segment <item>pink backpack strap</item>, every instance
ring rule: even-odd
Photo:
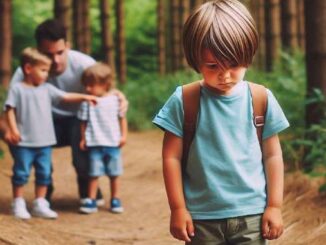
[[[248,83],[249,87],[252,98],[253,110],[253,119],[254,127],[255,125],[257,132],[257,136],[262,150],[262,139],[263,129],[265,122],[265,116],[267,108],[267,92],[266,88],[262,85],[257,84],[250,82]]]

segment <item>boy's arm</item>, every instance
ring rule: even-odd
[[[85,121],[81,121],[80,126],[81,139],[80,140],[80,149],[84,151],[87,149],[86,144],[86,139],[85,135],[87,124],[87,122]]]
[[[280,237],[283,232],[283,223],[281,211],[281,208],[283,200],[284,176],[284,167],[281,148],[278,136],[277,134],[270,137],[263,141],[263,158],[264,162],[266,179],[267,183],[267,205],[263,216],[262,229],[264,238],[271,240]]]
[[[65,94],[62,99],[63,102],[78,103],[85,101],[87,101],[92,104],[95,105],[97,102],[97,97],[92,95],[83,94],[79,93],[65,93]]]
[[[119,120],[121,133],[121,137],[119,147],[121,147],[126,143],[128,130],[128,123],[126,117],[123,117],[119,118]]]
[[[7,111],[6,109],[5,115],[8,126],[7,130],[8,132],[4,135],[6,136],[5,139],[7,143],[15,145],[18,144],[21,139],[20,133],[18,129],[15,112],[15,109],[12,107],[7,106]]]
[[[170,208],[171,212],[170,229],[171,234],[176,238],[187,242],[191,242],[190,237],[194,235],[194,230],[192,220],[190,215],[186,207],[185,199],[183,191],[182,175],[181,170],[182,144],[182,139],[171,133],[166,131],[164,136],[163,145],[163,173],[165,185],[166,190]]]
[[[128,105],[129,103],[126,97],[120,90],[116,89],[112,89],[112,93],[116,95],[118,97],[120,106],[119,107],[119,114],[121,115],[125,115],[128,109]]]

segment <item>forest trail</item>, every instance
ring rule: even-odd
[[[1,159],[0,178],[0,244],[41,244],[104,244],[121,245],[125,244],[136,245],[170,245],[183,243],[173,239],[169,233],[169,211],[162,178],[161,167],[161,149],[162,133],[157,130],[143,132],[130,132],[127,145],[123,148],[124,168],[124,174],[121,179],[122,185],[121,197],[126,211],[120,215],[109,213],[106,208],[100,208],[98,213],[91,215],[82,215],[78,213],[78,207],[77,190],[74,171],[71,163],[70,152],[68,148],[55,149],[53,153],[55,190],[53,198],[53,207],[58,213],[60,217],[56,220],[47,220],[36,218],[26,221],[17,220],[10,214],[11,192],[10,180],[12,163],[11,158],[5,145],[1,142],[1,146],[5,151],[5,158]],[[296,173],[286,174],[286,183],[284,209],[285,232],[280,240],[269,243],[272,244],[303,244],[320,245],[325,244],[326,236],[326,197],[317,196],[317,183],[308,181],[302,174]],[[33,199],[33,185],[34,179],[32,175],[29,183],[26,187],[25,195],[29,208]],[[106,201],[108,197],[108,181],[104,176],[100,181],[101,188],[105,193]]]

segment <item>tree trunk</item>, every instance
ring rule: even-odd
[[[288,0],[286,1],[281,1],[282,25],[282,43],[284,47],[291,51],[296,50],[298,47],[298,27],[297,22],[298,18],[297,11],[297,0]]]
[[[172,71],[177,71],[180,67],[181,62],[180,61],[181,53],[180,42],[181,44],[180,24],[180,16],[179,5],[178,1],[174,0],[171,0],[171,10],[172,16],[171,20],[172,30],[172,56],[171,54],[172,62]]]
[[[326,22],[326,0],[317,0],[311,1],[305,0],[305,10],[306,50],[306,57],[307,79],[307,96],[310,97],[312,93],[313,89],[320,89],[326,97],[326,30],[325,26]],[[306,123],[308,128],[312,124],[316,124],[321,122],[321,120],[325,119],[326,107],[325,105],[321,106],[317,103],[312,104],[308,104],[306,108]]]
[[[111,68],[113,73],[115,74],[115,70],[114,49],[113,39],[112,35],[110,21],[111,16],[110,12],[110,4],[109,0],[100,0],[100,7],[101,17],[100,15],[101,23],[101,30],[102,48],[104,55],[104,60]]]
[[[271,71],[276,63],[278,62],[280,57],[281,43],[281,39],[280,34],[281,30],[280,25],[280,16],[281,18],[280,9],[280,0],[266,0],[265,9],[265,16],[266,24],[265,28],[266,32],[266,67],[268,71]]]
[[[157,7],[157,19],[158,33],[157,31],[158,38],[157,36],[158,44],[158,62],[159,74],[163,76],[166,72],[166,47],[165,43],[166,43],[165,37],[166,33],[165,24],[165,15],[164,0],[158,0]]]
[[[117,35],[117,39],[116,43],[118,51],[117,60],[118,58],[118,69],[117,67],[118,72],[119,82],[122,84],[126,83],[127,74],[126,55],[126,47],[124,20],[124,1],[122,0],[116,0],[115,4],[116,8],[116,20],[117,28],[116,26]]]
[[[304,51],[305,49],[305,23],[304,4],[304,0],[297,0],[297,5],[298,11],[297,9],[298,17],[298,22],[297,20],[298,26],[298,42],[300,49]]]
[[[253,65],[261,70],[265,70],[266,68],[266,58],[265,53],[266,49],[265,32],[265,9],[264,0],[254,0],[256,1],[251,0],[249,5],[252,14],[255,21],[259,37],[259,46],[253,62]]]
[[[185,57],[183,49],[182,40],[183,26],[187,19],[190,13],[190,1],[188,0],[180,0],[180,4],[181,18],[179,30],[180,36],[180,56],[181,54],[180,60],[181,66],[182,68],[186,68],[188,66],[187,61]]]
[[[91,50],[91,46],[90,39],[91,41],[90,34],[89,11],[89,0],[75,0],[73,1],[73,5],[74,15],[73,13],[74,21],[74,38],[76,49],[77,49],[89,55]]]
[[[70,43],[72,40],[72,34],[71,30],[72,20],[72,1],[70,0],[55,0],[54,3],[54,15],[56,19],[60,20],[63,24],[65,28],[67,35],[67,39]]]
[[[0,85],[3,85],[4,87],[8,87],[11,75],[11,71],[12,49],[12,40],[11,17],[11,11],[12,9],[11,0],[3,0],[1,1],[0,2],[0,41],[1,39],[0,46]]]

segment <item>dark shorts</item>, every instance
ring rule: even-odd
[[[261,229],[262,215],[252,215],[246,216],[225,219],[215,220],[194,220],[195,236],[191,238],[191,242],[185,244],[194,245],[213,245],[224,244],[259,245],[263,245],[268,244],[266,240],[262,238]]]

